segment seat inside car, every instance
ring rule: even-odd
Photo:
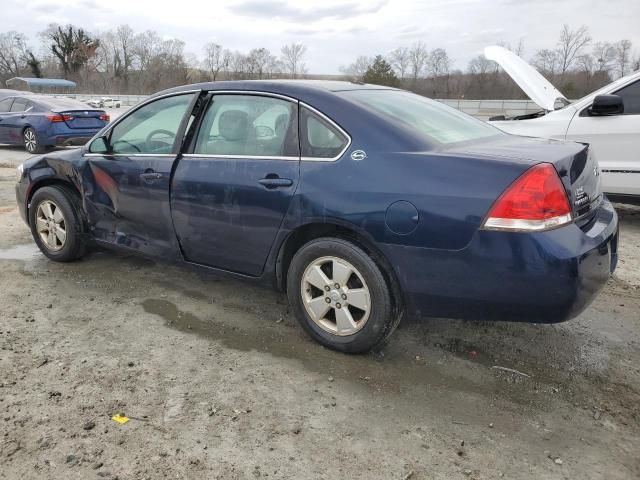
[[[249,153],[248,143],[250,126],[248,114],[240,110],[226,110],[220,116],[218,122],[219,138],[208,142],[207,143],[206,153],[216,155],[241,155]]]

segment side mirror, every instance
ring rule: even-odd
[[[107,154],[110,151],[108,142],[105,136],[101,136],[94,139],[89,146],[88,150],[90,154],[91,153]]]
[[[624,113],[624,105],[623,100],[620,96],[611,94],[613,95],[600,95],[596,96],[589,110],[590,115],[595,116],[602,116],[619,115]]]

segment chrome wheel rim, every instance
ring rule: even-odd
[[[51,251],[58,251],[62,249],[66,242],[66,222],[61,210],[55,203],[49,200],[45,200],[38,205],[36,212],[36,230],[41,240],[47,249]]]
[[[24,134],[25,148],[30,152],[34,152],[36,149],[37,143],[37,139],[35,134],[36,133],[31,130],[27,130]]]
[[[369,317],[371,309],[370,291],[362,275],[351,263],[338,257],[326,256],[317,259],[306,268],[302,276],[301,291],[304,308],[314,323],[324,330],[334,335],[341,336],[353,335],[364,327]]]

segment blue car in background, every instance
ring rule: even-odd
[[[87,108],[85,104],[73,99],[49,97],[37,95],[12,95],[0,100],[0,144],[23,145],[29,153],[43,153],[47,147],[60,146],[83,145],[109,122],[109,117],[104,110]]]
[[[79,259],[91,245],[109,246],[268,284],[287,292],[292,313],[314,340],[342,352],[364,352],[384,341],[404,316],[543,322],[558,322],[574,317],[590,304],[616,267],[618,228],[616,212],[601,191],[599,167],[585,144],[513,136],[433,100],[397,89],[343,82],[303,81],[241,81],[196,84],[163,91],[140,104],[103,129],[85,148],[53,152],[31,158],[18,168],[17,199],[19,209],[41,251],[55,262]],[[260,299],[247,298],[253,307]]]

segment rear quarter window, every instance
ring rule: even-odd
[[[335,126],[325,119],[306,108],[303,108],[301,114],[301,152],[303,157],[322,159],[334,159],[341,155],[349,143],[348,137]]]

